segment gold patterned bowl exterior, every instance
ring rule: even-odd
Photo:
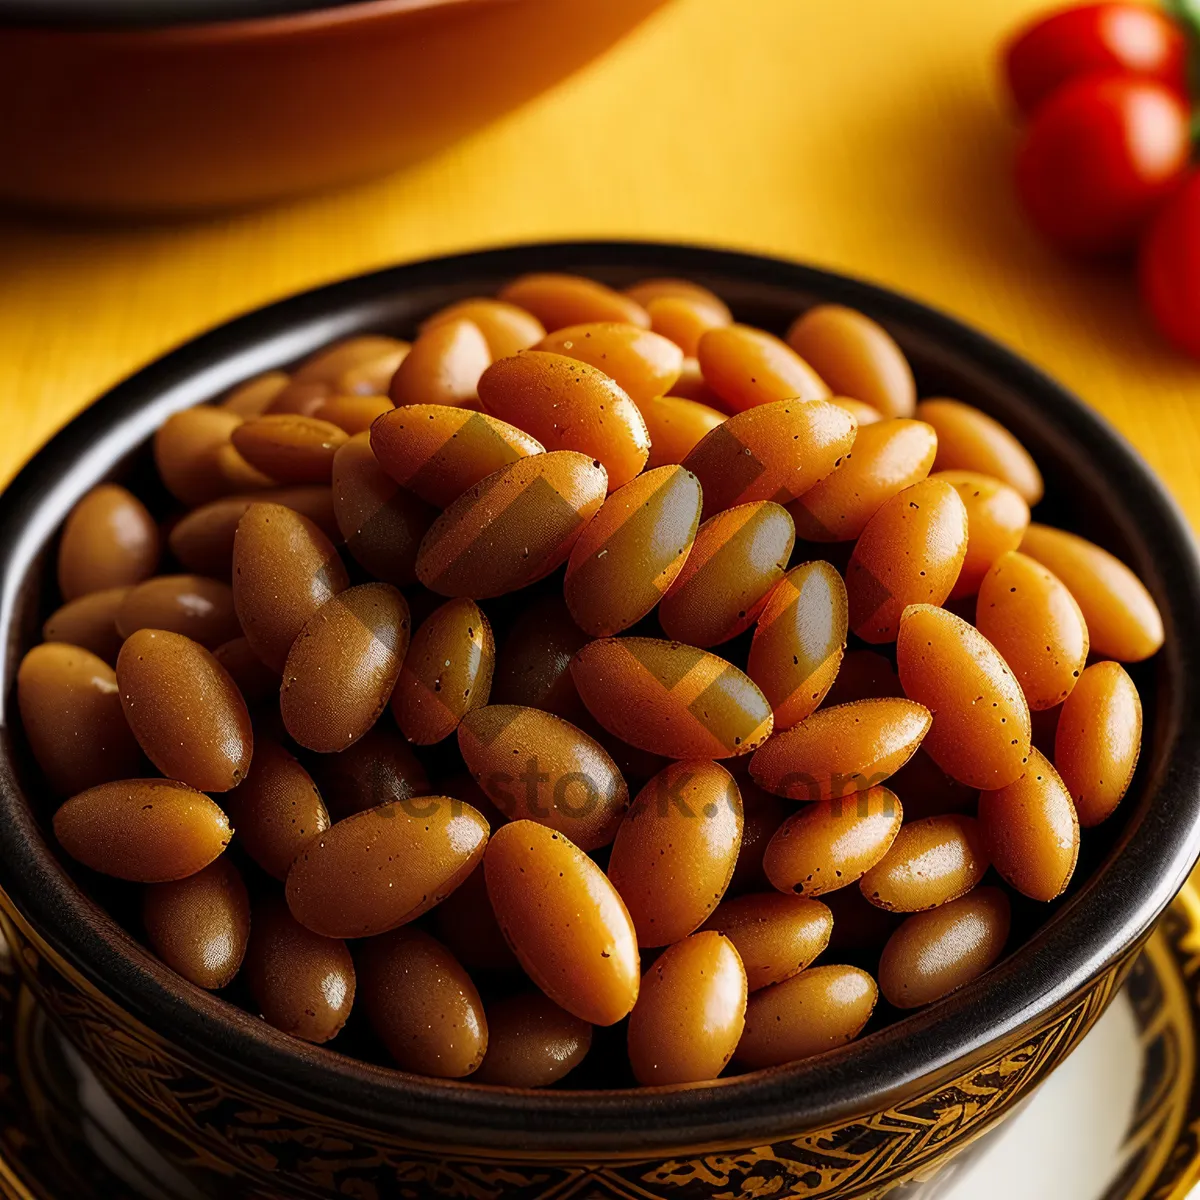
[[[936,1172],[1013,1110],[1065,1058],[1098,1019],[1200,855],[1200,566],[1187,526],[1157,482],[1116,433],[1051,381],[987,339],[913,302],[858,282],[783,262],[718,251],[628,242],[516,247],[395,268],[285,301],[200,338],[121,385],[59,435],[18,478],[0,511],[0,703],[10,696],[13,671],[53,598],[47,570],[56,529],[79,496],[100,479],[139,469],[138,448],[169,413],[211,398],[248,375],[293,361],[332,339],[367,328],[407,334],[429,310],[466,295],[492,293],[507,279],[527,270],[575,270],[622,284],[650,275],[690,275],[727,297],[739,318],[777,329],[817,299],[851,304],[888,324],[912,359],[923,394],[954,394],[1004,419],[1032,449],[1048,475],[1047,514],[1117,550],[1142,575],[1162,608],[1170,651],[1132,669],[1145,703],[1147,738],[1138,774],[1119,815],[1086,841],[1076,883],[1055,906],[1016,905],[1021,946],[988,974],[942,1002],[818,1059],[697,1087],[616,1092],[521,1092],[418,1079],[294,1042],[256,1018],[177,979],[95,903],[47,838],[45,805],[18,734],[0,711],[0,920],[28,989],[121,1105],[209,1194],[230,1200],[342,1196],[362,1200],[431,1196],[491,1200],[558,1200],[576,1196],[673,1200],[930,1196]]]

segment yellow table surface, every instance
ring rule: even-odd
[[[1041,0],[676,0],[610,54],[549,94],[413,169],[355,188],[257,211],[188,222],[131,227],[0,217],[0,483],[51,434],[100,391],[172,345],[227,317],[300,289],[396,261],[517,240],[617,236],[696,240],[806,260],[880,281],[935,304],[1001,338],[1077,391],[1119,426],[1167,481],[1195,524],[1200,525],[1200,366],[1167,349],[1141,312],[1133,282],[1121,268],[1072,265],[1057,257],[1025,226],[1012,200],[1009,165],[1017,137],[995,82],[995,49],[1006,29],[1042,5]]]

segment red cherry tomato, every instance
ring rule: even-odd
[[[1156,81],[1128,75],[1084,78],[1064,85],[1040,106],[1030,124],[1016,163],[1017,192],[1031,220],[1045,235],[1064,248],[1079,253],[1111,252],[1131,247],[1138,230],[1185,169],[1190,151],[1189,111],[1181,96]]]
[[[1143,237],[1139,257],[1139,276],[1143,299],[1163,333],[1178,346],[1193,355],[1200,356],[1200,171],[1194,170],[1163,205]]]
[[[1003,61],[1009,87],[1019,109],[1027,115],[1054,91],[1072,79],[1094,74],[1128,73],[1154,79],[1186,96],[1187,39],[1181,28],[1162,11],[1135,3],[1093,3],[1052,13],[1028,25],[1009,42]]]

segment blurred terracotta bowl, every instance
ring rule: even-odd
[[[667,0],[381,0],[320,6],[307,0],[0,0],[0,109],[10,116],[0,124],[0,199],[25,205],[129,213],[166,213],[260,202],[371,176],[426,155],[538,93],[604,51]]]
[[[901,296],[854,280],[785,262],[693,247],[628,242],[524,246],[416,263],[345,281],[262,309],[187,344],[114,389],[65,428],[20,474],[0,503],[0,928],[33,995],[131,1117],[210,1195],[226,1200],[446,1198],[450,1200],[782,1200],[932,1199],[946,1176],[933,1177],[955,1155],[970,1151],[1058,1066],[1099,1018],[1200,853],[1200,562],[1185,521],[1146,466],[1108,425],[1061,387],[986,337]],[[561,1088],[537,1092],[420,1078],[346,1055],[347,1042],[321,1048],[295,1041],[218,996],[199,991],[156,961],[136,939],[138,913],[102,909],[92,897],[98,884],[60,857],[47,831],[51,805],[10,712],[15,667],[55,605],[55,534],[77,499],[103,478],[123,478],[147,495],[149,435],[170,413],[211,399],[248,376],[295,362],[334,339],[369,330],[409,337],[428,312],[467,296],[493,293],[516,274],[544,270],[583,272],[619,286],[656,274],[689,276],[722,294],[738,318],[780,332],[797,313],[819,301],[848,304],[884,323],[909,355],[922,395],[956,395],[1005,421],[1034,453],[1046,476],[1047,496],[1038,513],[1093,538],[1128,560],[1154,593],[1167,627],[1167,650],[1131,668],[1146,706],[1146,737],[1137,774],[1118,814],[1088,837],[1070,890],[1052,906],[1015,902],[1013,952],[993,970],[939,1003],[888,1024],[881,1018],[860,1042],[802,1062],[691,1087],[594,1090],[624,1058],[624,1027],[599,1030],[593,1054]]]

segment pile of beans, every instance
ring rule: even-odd
[[[1142,741],[1140,696],[1121,664],[1154,655],[1164,634],[1153,599],[1125,565],[1081,536],[1029,521],[1044,487],[1031,455],[993,418],[954,399],[917,399],[911,368],[890,335],[861,313],[826,304],[802,314],[783,339],[736,322],[717,295],[686,280],[650,279],[621,292],[577,276],[532,275],[429,316],[413,343],[358,336],[166,421],[153,441],[156,469],[177,507],[156,513],[118,484],[97,486],[68,517],[58,552],[59,607],[19,669],[23,729],[58,806],[52,828],[88,886],[125,911],[136,888],[145,937],[160,959],[198,987],[219,990],[293,1036],[390,1059],[409,1072],[515,1086],[547,1086],[602,1053],[616,1082],[679,1084],[789,1062],[850,1042],[869,1022],[935,1001],[989,969],[1010,943],[1011,895],[1051,902],[1069,885],[1085,830],[1110,816],[1130,784]]]

